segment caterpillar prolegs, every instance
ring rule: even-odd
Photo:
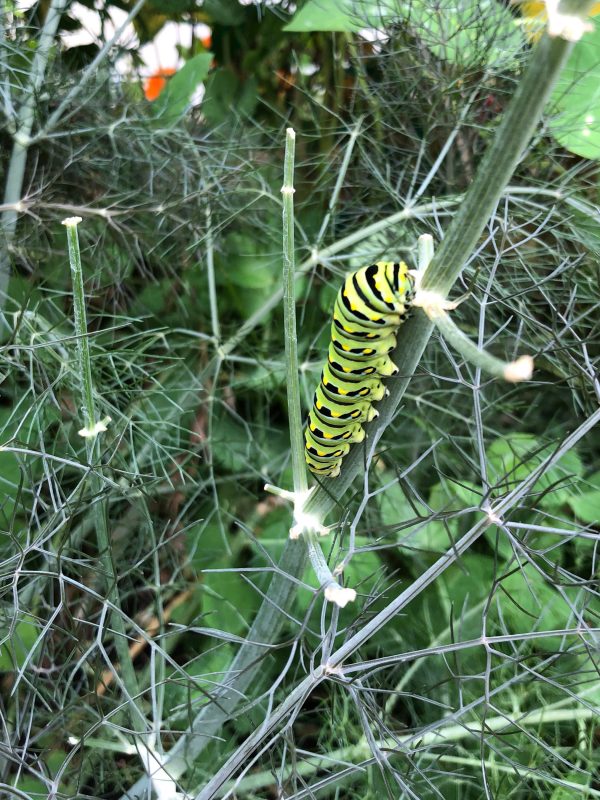
[[[343,458],[348,452],[352,443],[364,441],[365,433],[361,423],[374,419],[379,414],[372,405],[389,393],[380,379],[396,374],[398,369],[389,356],[396,343],[396,331],[408,315],[408,310],[414,291],[414,281],[405,262],[378,262],[348,275],[336,298],[334,309],[328,357],[323,369],[320,383],[316,390],[305,434],[306,445],[305,456],[310,470],[317,475],[335,477],[339,474]]]

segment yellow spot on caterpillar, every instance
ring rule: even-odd
[[[339,393],[342,395],[346,395],[347,393],[347,391],[341,388],[339,388]]]
[[[340,414],[336,412],[332,411],[332,417],[340,417]]]
[[[333,437],[332,435],[326,432],[323,432],[324,438],[328,439],[332,439]]]
[[[351,348],[350,347],[346,345],[342,345],[343,350],[347,352],[351,350]]]

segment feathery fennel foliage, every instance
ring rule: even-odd
[[[524,131],[541,101],[529,86],[529,114],[516,134],[526,137],[504,166],[482,164],[528,68],[538,57],[501,4],[464,2],[469,14],[427,17],[416,0],[397,24],[385,20],[392,3],[380,4],[388,36],[373,44],[349,29],[336,33],[283,30],[291,15],[285,3],[260,9],[229,2],[201,7],[213,28],[214,64],[202,103],[172,124],[159,119],[132,76],[116,71],[114,46],[76,55],[55,42],[72,23],[56,1],[56,36],[44,8],[6,11],[2,44],[3,250],[6,283],[0,358],[0,670],[0,784],[15,795],[101,798],[257,796],[365,798],[598,797],[595,719],[600,701],[596,567],[600,489],[598,422],[598,256],[600,248],[597,163],[571,154],[552,138],[550,105],[530,138]],[[312,502],[332,531],[319,542],[330,569],[346,562],[340,581],[358,594],[343,610],[327,602],[306,560],[304,541],[287,542],[292,509],[263,485],[293,489],[286,397],[281,234],[284,128],[296,129],[295,218],[297,321],[301,403],[308,409],[326,350],[333,299],[345,272],[385,256],[416,263],[417,236],[429,232],[436,241],[438,285],[462,301],[452,318],[477,344],[508,360],[524,352],[536,357],[534,379],[517,386],[490,379],[455,353],[416,311],[399,340],[400,377],[389,380],[388,422],[353,451],[344,477],[325,482]],[[63,219],[78,215],[91,381],[86,401],[105,426],[90,446],[81,404],[77,324]],[[474,180],[498,192],[476,231],[477,207],[464,221],[465,250],[454,228]],[[8,186],[18,125],[31,124],[21,187]],[[152,8],[130,6],[141,42],[152,28]],[[555,67],[569,48],[544,41],[549,66]],[[370,4],[350,4],[357,20]],[[174,14],[199,14],[184,3]]]

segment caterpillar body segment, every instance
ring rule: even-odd
[[[331,333],[331,344],[336,352],[343,356],[353,358],[358,357],[362,359],[366,357],[386,355],[392,352],[396,344],[396,338],[394,334],[383,330],[380,335],[375,338],[371,338],[367,341],[350,338],[348,334],[343,332],[338,329],[337,325],[332,324]]]
[[[357,379],[351,379],[349,375],[344,378],[340,378],[335,375],[330,368],[329,363],[325,363],[321,377],[321,382],[325,395],[342,402],[347,399],[360,398],[368,398],[372,401],[380,400],[385,394],[385,388],[378,375],[360,379],[357,375]]]
[[[346,428],[352,422],[360,423],[370,421],[378,416],[377,410],[373,408],[371,401],[362,399],[352,402],[339,402],[326,396],[320,383],[315,393],[313,408],[309,417],[309,422],[317,424],[318,419],[333,426]]]
[[[375,354],[368,361],[364,358],[348,357],[348,354],[341,355],[331,342],[328,353],[328,365],[331,373],[336,377],[347,380],[355,380],[362,376],[377,375],[382,376],[390,376],[398,373],[398,369],[391,359],[386,355],[379,356]]]
[[[319,426],[308,424],[306,436],[310,435],[311,439],[321,444],[329,444],[337,442],[344,442],[354,443],[363,441],[365,437],[364,429],[360,423],[353,423],[349,425],[339,426],[332,425],[319,421]]]
[[[408,316],[414,289],[414,280],[404,262],[379,262],[347,275],[335,301],[328,358],[323,368],[319,385],[316,389],[305,435],[307,465],[314,474],[329,477],[336,477],[340,472],[342,462],[352,443],[364,441],[365,433],[362,424],[379,415],[373,404],[389,393],[380,379],[397,374],[398,369],[388,355],[395,347],[397,329]]]

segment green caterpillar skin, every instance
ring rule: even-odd
[[[314,474],[333,478],[339,475],[343,458],[350,451],[350,444],[363,441],[366,435],[361,423],[374,419],[379,414],[372,404],[388,393],[381,379],[397,374],[398,369],[389,356],[396,344],[396,331],[406,318],[414,290],[414,281],[405,262],[378,262],[348,275],[336,298],[334,309],[328,358],[323,368],[319,385],[316,390],[305,433],[307,465]]]

